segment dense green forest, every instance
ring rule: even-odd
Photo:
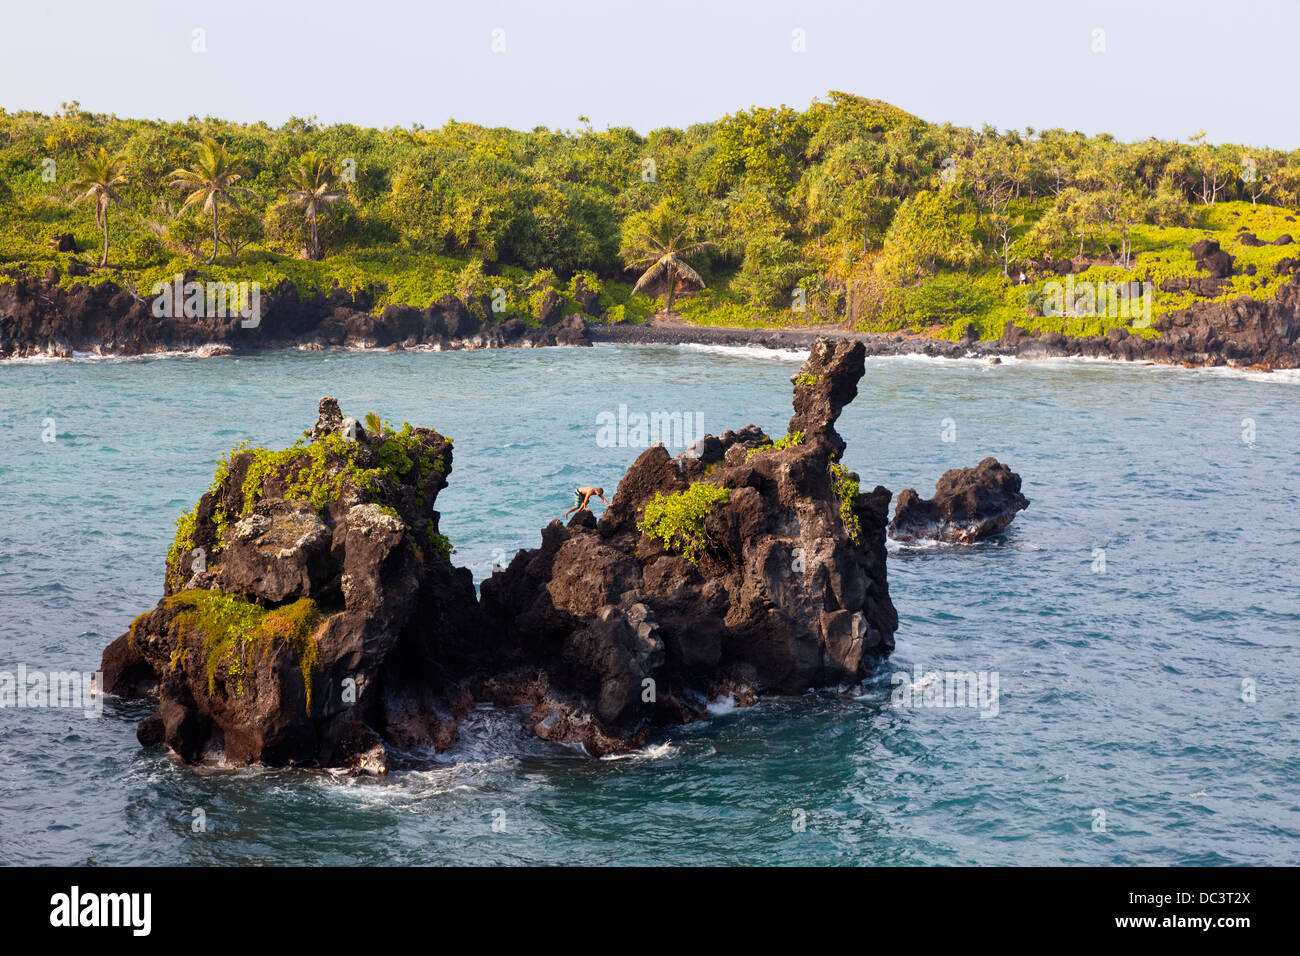
[[[113,279],[143,291],[176,272],[273,284],[286,277],[301,288],[370,287],[380,308],[394,301],[422,306],[449,292],[528,319],[551,287],[571,297],[577,275],[599,288],[607,322],[639,321],[666,305],[689,321],[736,325],[837,323],[868,330],[908,329],[955,336],[972,322],[984,336],[997,335],[1008,318],[1073,334],[1097,331],[1126,319],[1041,315],[1042,259],[1087,259],[1092,281],[1161,280],[1196,272],[1187,246],[1200,236],[1215,236],[1255,274],[1227,279],[1221,295],[1269,296],[1280,281],[1271,267],[1287,247],[1233,245],[1242,226],[1268,241],[1290,229],[1300,196],[1300,151],[1209,144],[1201,133],[1184,142],[1152,140],[1129,143],[1059,129],[998,132],[931,124],[880,101],[834,92],[804,109],[757,107],[682,130],[593,129],[582,116],[574,131],[515,131],[452,121],[440,129],[376,129],[292,119],[280,128],[195,117],[181,124],[88,113],[72,102],[56,115],[0,111],[0,270],[14,274],[60,268],[63,283]],[[1194,293],[1159,291],[1155,313],[1190,304]],[[62,234],[74,235],[78,252],[56,250]]]

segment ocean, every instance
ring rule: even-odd
[[[135,727],[150,705],[108,698],[98,717],[74,708],[0,708],[0,862],[7,864],[1001,864],[1297,864],[1300,855],[1300,376],[1064,360],[1001,363],[875,358],[838,427],[863,486],[930,493],[941,472],[994,456],[1021,474],[1031,504],[1001,537],[970,546],[890,547],[890,589],[901,618],[896,651],[865,683],[737,708],[721,701],[702,722],[661,731],[642,752],[602,761],[531,737],[514,711],[480,709],[465,722],[456,748],[381,779],[321,771],[187,766],[136,743]],[[799,355],[754,349],[601,346],[464,352],[280,352],[220,358],[166,357],[7,362],[0,374],[0,672],[95,671],[103,648],[161,596],[163,561],[176,517],[208,487],[216,460],[241,440],[281,448],[314,424],[319,397],[334,394],[348,414],[435,427],[456,440],[451,485],[437,501],[455,556],[479,581],[569,508],[575,484],[614,486],[641,448],[599,437],[601,415],[679,413],[714,434],[752,422],[784,435]],[[948,672],[981,674],[999,693],[983,706],[945,706],[942,694],[900,698],[900,674],[942,684]]]

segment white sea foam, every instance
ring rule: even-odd
[[[737,709],[737,705],[734,695],[730,694],[715,701],[710,701],[707,705],[707,709],[710,714],[714,716],[722,716],[733,712]]]
[[[887,537],[886,544],[887,551],[910,551],[915,550],[920,551],[937,549],[953,544],[932,539],[918,539],[904,542],[898,541],[891,537]]]
[[[907,363],[940,366],[976,366],[991,367],[988,357],[970,356],[956,357],[934,356],[918,352],[882,355],[866,355],[867,363]]]
[[[104,354],[74,350],[71,357],[66,357],[44,354],[0,360],[0,367],[6,364],[29,365],[38,365],[59,363],[78,364],[121,364],[145,361],[155,359],[189,359],[216,357],[228,357],[231,353],[227,351],[228,347],[217,343],[207,343],[194,349],[166,349],[128,356],[113,354]]]
[[[1248,380],[1253,382],[1272,381],[1282,384],[1300,384],[1300,369],[1285,369],[1265,372],[1242,367],[1218,366],[1199,366],[1187,367],[1177,364],[1155,362],[1146,360],[1134,361],[1104,357],[1076,356],[1054,356],[1038,358],[1028,358],[1013,356],[1001,356],[1001,365],[1013,368],[1068,368],[1074,366],[1102,366],[1119,369],[1142,369],[1188,375],[1207,375]],[[922,356],[938,364],[966,361],[934,357]],[[987,359],[977,360],[987,364]],[[891,358],[880,356],[874,358]]]
[[[810,353],[807,349],[774,348],[758,345],[739,345],[692,343],[682,343],[669,346],[681,350],[773,360],[796,362],[801,363],[807,359]]]
[[[428,798],[450,793],[481,791],[492,784],[494,778],[515,773],[518,763],[513,756],[501,756],[479,761],[465,761],[413,770],[398,771],[383,777],[359,776],[337,771],[312,776],[311,781],[327,789],[330,795],[364,807],[395,808],[408,806],[417,811]]]
[[[639,750],[626,753],[613,753],[605,755],[599,759],[606,761],[653,761],[677,756],[680,752],[679,748],[667,742],[648,746]]]
[[[919,351],[886,355],[867,355],[867,363],[910,363],[943,367],[1004,368],[1063,368],[1084,365],[1131,369],[1152,369],[1178,373],[1205,374],[1256,381],[1273,381],[1286,384],[1300,384],[1300,370],[1276,370],[1270,373],[1239,367],[1220,366],[1187,368],[1181,365],[1148,361],[1133,361],[1104,357],[1074,356],[1058,356],[1031,358],[1008,355],[998,356],[1000,363],[990,363],[990,357],[969,353],[960,357],[934,356]],[[724,355],[803,362],[809,356],[808,350],[776,349],[758,345],[736,345],[693,343],[678,343],[656,346]]]
[[[997,365],[989,362],[990,357],[968,353],[960,357],[932,356],[918,351],[892,355],[867,355],[867,363],[909,363],[945,367],[977,367],[991,370],[1001,368],[1061,368],[1095,365],[1119,368],[1144,368],[1174,373],[1211,375],[1224,378],[1292,385],[1300,384],[1300,369],[1286,369],[1264,372],[1241,367],[1217,366],[1197,366],[1189,368],[1179,365],[1141,360],[1131,361],[1106,357],[1058,356],[1031,358],[1003,355]],[[0,364],[40,365],[54,363],[90,364],[139,362],[154,359],[187,359],[231,356],[224,347],[214,342],[191,349],[167,349],[130,356],[75,351],[67,358],[46,354],[0,360]],[[702,343],[596,343],[596,347],[648,346],[739,357],[802,363],[810,355],[808,350],[762,346]],[[350,352],[389,353],[387,348],[357,346],[328,346],[320,348],[297,345],[282,350],[304,352]],[[405,352],[435,353],[447,350],[425,345],[406,347]],[[465,349],[453,351],[507,351],[503,349]],[[259,350],[258,354],[282,349]]]

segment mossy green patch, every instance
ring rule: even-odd
[[[185,584],[180,578],[181,569],[180,565],[181,559],[195,548],[194,533],[196,529],[197,509],[183,512],[176,521],[176,532],[166,558],[166,586],[170,591]],[[217,497],[212,513],[217,552],[223,548],[225,533],[229,525],[229,516],[223,502],[223,498],[228,477],[231,460],[245,449],[249,442],[245,441],[236,446],[218,462],[208,493]]]
[[[138,648],[136,637],[137,631],[142,621],[150,612],[144,612],[133,619],[129,627],[128,636],[128,646],[134,648]]]
[[[195,547],[193,537],[196,525],[196,513],[192,510],[182,512],[175,523],[176,530],[173,542],[167,553],[165,581],[168,590],[173,590],[181,586],[181,559]]]
[[[314,672],[319,660],[314,633],[321,619],[320,610],[314,601],[305,597],[277,609],[267,610],[241,597],[208,590],[181,591],[165,599],[165,606],[176,611],[177,646],[172,659],[173,669],[184,664],[185,639],[193,633],[201,638],[201,657],[208,681],[209,694],[215,693],[216,673],[223,663],[236,682],[235,694],[243,694],[244,680],[256,662],[256,655],[269,653],[277,640],[290,647],[295,655],[303,678],[308,711],[311,706]]]
[[[273,476],[279,477],[285,484],[283,495],[285,500],[309,500],[318,511],[322,511],[339,498],[350,484],[364,491],[370,489],[374,477],[356,463],[359,446],[337,435],[328,435],[319,440],[305,444],[301,439],[287,449],[273,450],[260,447],[252,450],[253,455],[242,485],[242,515],[250,515],[264,495],[267,480]]]
[[[416,504],[424,508],[429,480],[434,473],[445,475],[447,466],[441,455],[425,444],[408,423],[396,431],[384,424],[368,430],[375,463],[368,468],[362,459],[363,445],[332,433],[310,443],[301,439],[289,448],[276,451],[263,448],[255,448],[242,486],[243,514],[249,515],[264,495],[267,480],[276,475],[284,484],[283,499],[309,501],[320,512],[340,498],[349,487],[357,488],[367,500],[376,500],[385,486],[392,487],[402,482],[413,470],[417,469]]]
[[[779,439],[747,450],[746,455],[746,460],[761,452],[783,450],[787,448],[799,446],[803,443],[805,436],[801,431],[796,431],[786,435]]]
[[[451,555],[455,553],[455,549],[447,536],[435,531],[431,524],[428,529],[427,535],[431,545],[444,559],[450,559]]]

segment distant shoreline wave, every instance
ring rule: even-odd
[[[1030,357],[1007,355],[993,356],[970,352],[961,356],[930,355],[918,350],[888,354],[867,354],[868,363],[911,362],[934,366],[997,368],[1001,366],[1031,368],[1085,366],[1148,368],[1177,372],[1207,373],[1221,377],[1274,382],[1281,384],[1300,384],[1300,369],[1265,370],[1226,365],[1185,365],[1147,360],[1136,361],[1098,356],[1054,356]],[[400,349],[347,345],[313,348],[291,345],[232,352],[220,343],[210,343],[194,348],[157,350],[133,355],[105,354],[79,351],[68,357],[45,354],[4,359],[0,365],[38,366],[62,363],[83,364],[111,364],[166,359],[253,358],[289,352],[358,353],[434,353],[465,350],[415,346]],[[801,363],[808,357],[809,348],[763,343],[725,343],[719,342],[607,340],[598,339],[592,344],[596,349],[619,348],[660,348],[738,357]],[[508,349],[473,349],[469,351],[513,351]]]

